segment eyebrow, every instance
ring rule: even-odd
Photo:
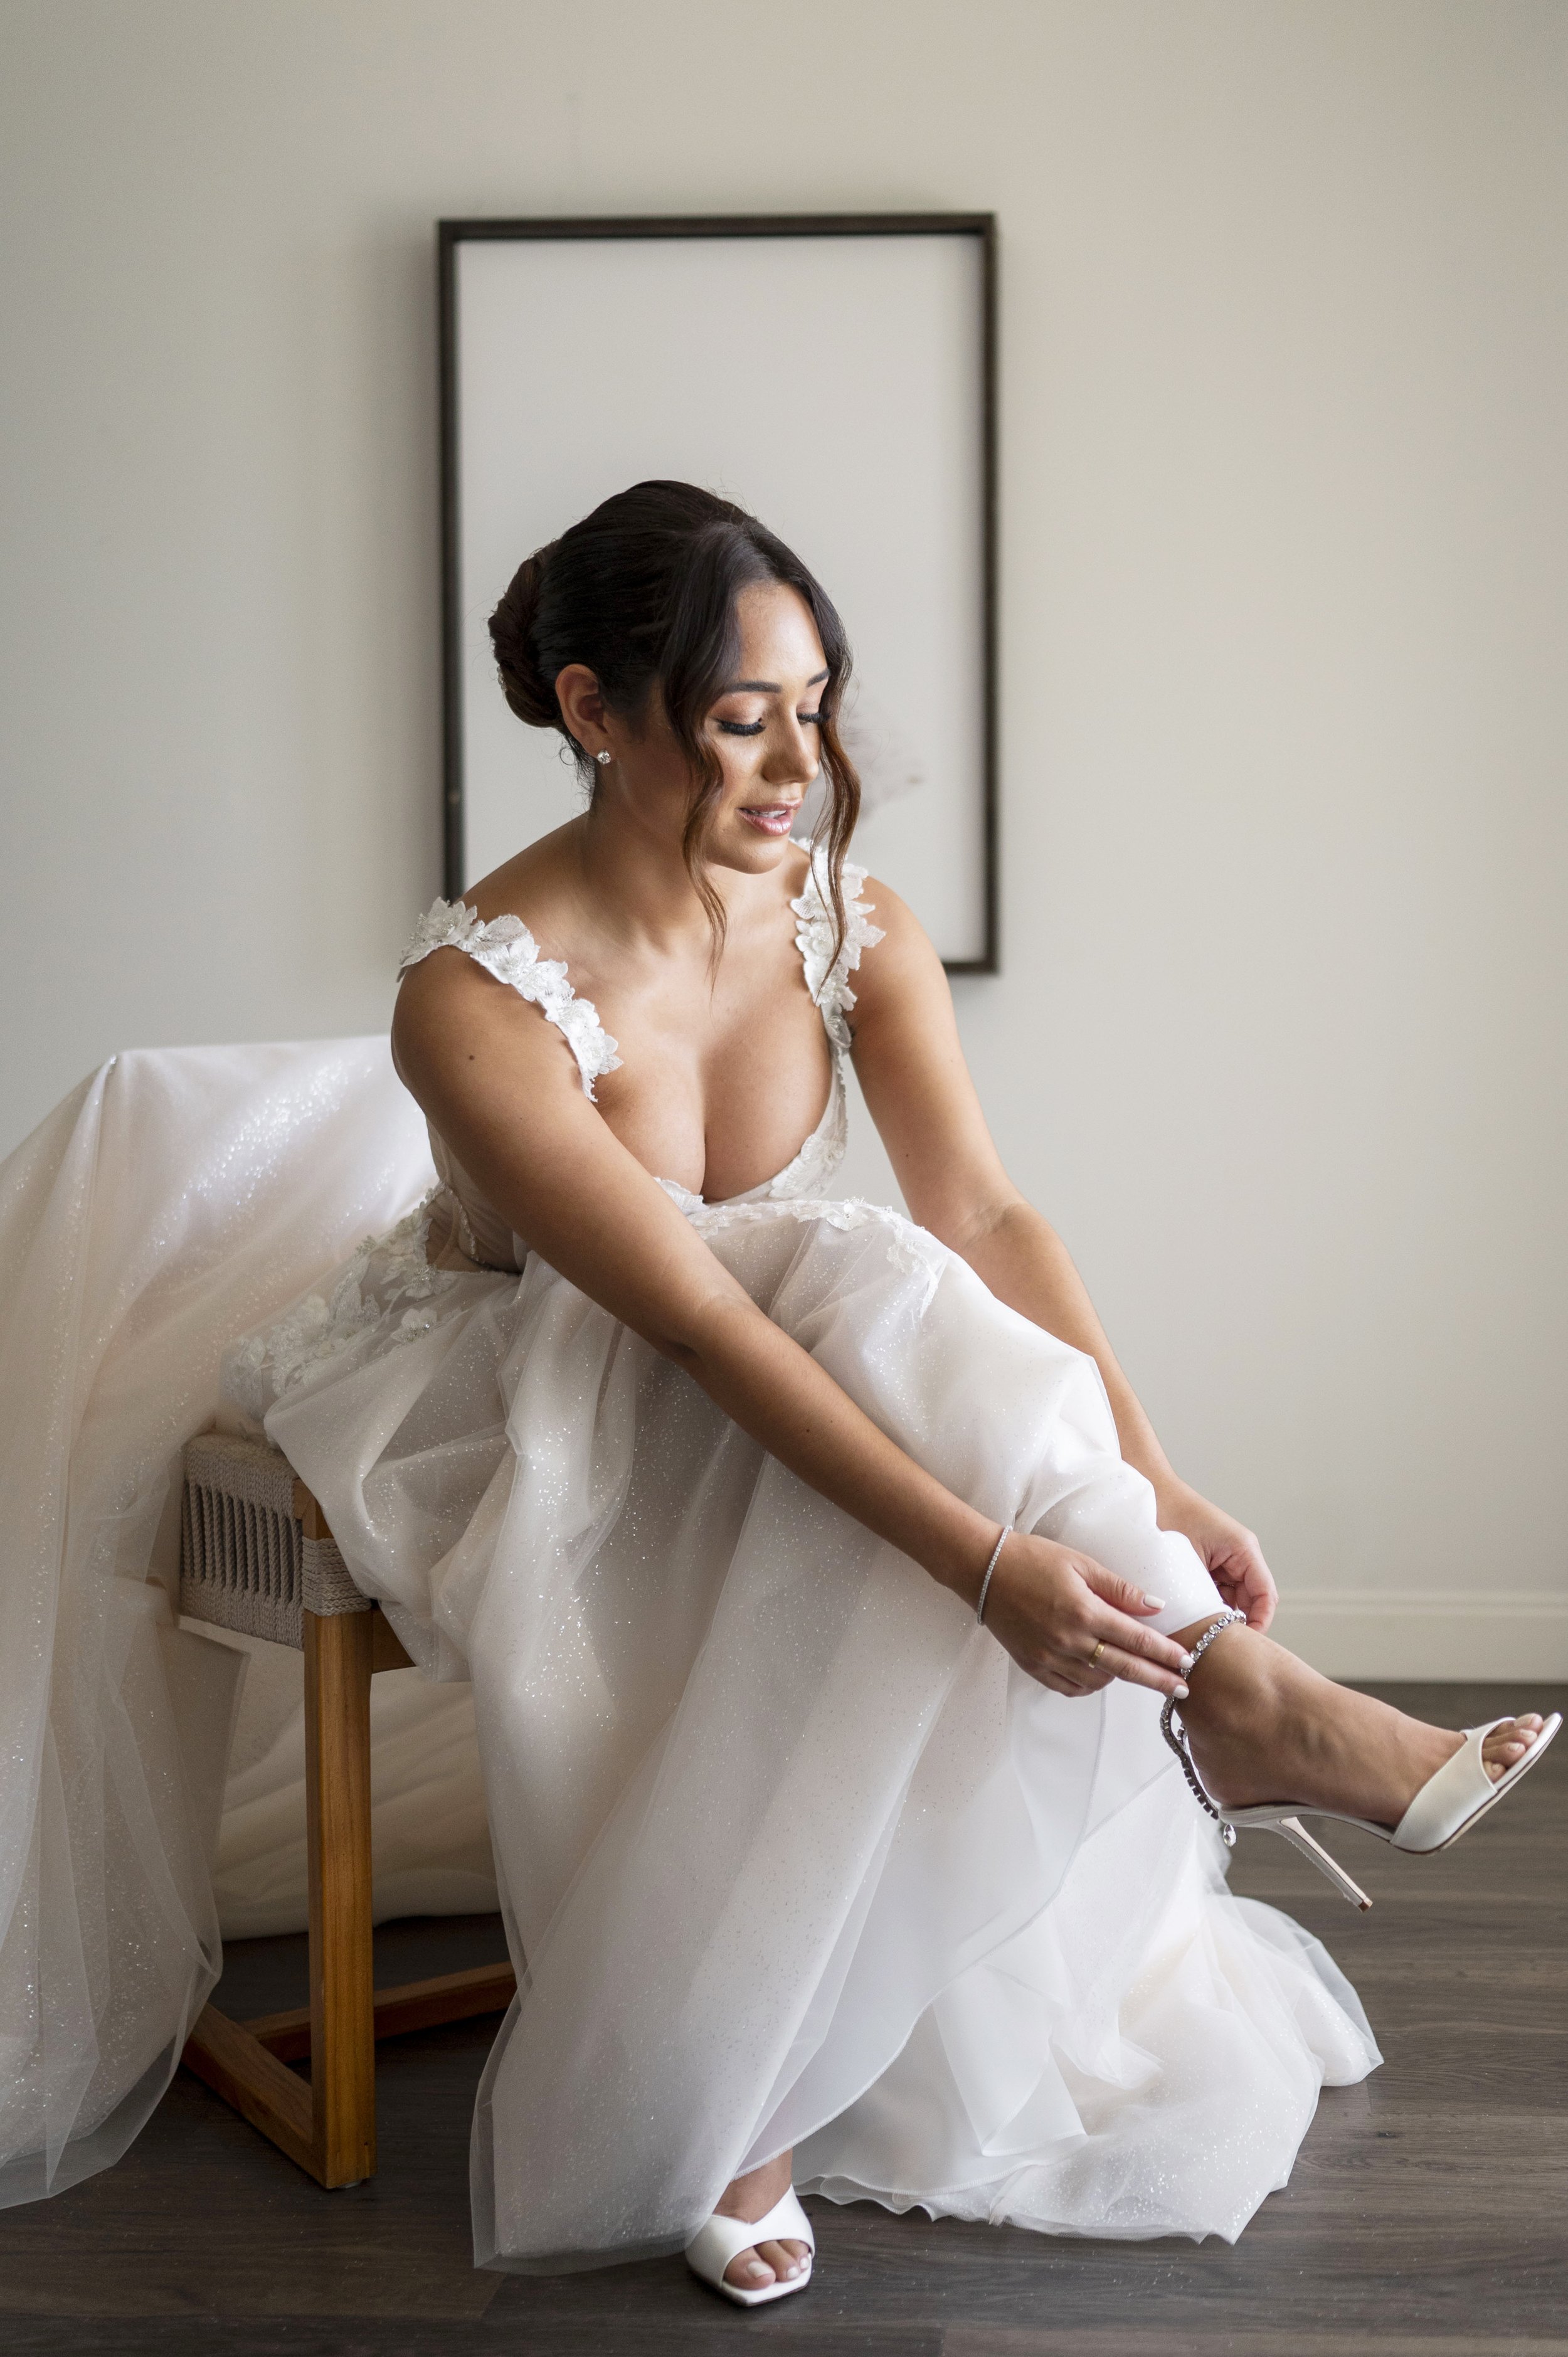
[[[781,683],[762,680],[740,680],[730,683],[725,689],[720,691],[721,694],[742,692],[781,693]],[[812,686],[826,681],[830,676],[829,669],[824,668],[807,681],[806,686]]]

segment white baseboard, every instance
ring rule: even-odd
[[[1568,1680],[1568,1594],[1547,1591],[1469,1592],[1407,1590],[1355,1596],[1326,1591],[1294,1590],[1283,1598],[1271,1633],[1326,1674],[1340,1679],[1493,1680]]]

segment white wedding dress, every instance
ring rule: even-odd
[[[1276,1911],[1228,1895],[1221,1848],[1158,1735],[1156,1698],[1122,1684],[1071,1703],[1030,1683],[954,1598],[768,1458],[680,1371],[508,1235],[436,1138],[441,1186],[389,1229],[419,1184],[420,1146],[379,1046],[122,1059],[133,1129],[106,1155],[111,1076],[101,1075],[6,1167],[57,1219],[24,1254],[20,1212],[0,1201],[0,1275],[35,1286],[36,1331],[70,1372],[54,1422],[11,1474],[5,1528],[38,1537],[70,1484],[89,1483],[97,1522],[48,1529],[28,1559],[35,1620],[54,1629],[56,1705],[5,1655],[5,1702],[27,1703],[29,1758],[69,1750],[67,1824],[49,1829],[48,1770],[2,1796],[16,1907],[0,1950],[0,2189],[19,2199],[112,2159],[157,2097],[217,1962],[205,1808],[232,1719],[232,1657],[168,1622],[171,1475],[182,1440],[214,1416],[263,1424],[321,1501],[346,1560],[430,1679],[470,1682],[497,1879],[521,1987],[485,2070],[472,2137],[476,2252],[480,2264],[542,2271],[680,2249],[730,2178],[792,2144],[801,2190],[1087,2235],[1236,2234],[1289,2170],[1323,2084],[1359,2081],[1380,2060],[1357,1997],[1317,1943]],[[1123,1463],[1095,1365],[997,1302],[965,1264],[896,1213],[828,1193],[843,1145],[850,973],[878,935],[858,897],[840,958],[815,877],[796,906],[801,956],[834,1052],[831,1100],[817,1132],[773,1181],[716,1205],[663,1183],[724,1265],[905,1449],[990,1516],[1076,1544],[1169,1600],[1155,1626],[1179,1628],[1219,1602],[1190,1546],[1156,1528],[1150,1488]],[[523,927],[437,902],[408,953],[457,947],[560,1026],[591,1094],[616,1046]],[[43,1941],[64,1959],[54,2013],[12,1966]],[[418,1789],[405,1713],[401,1832],[414,1892]],[[429,1867],[451,1836],[453,1781],[435,1778]],[[96,1340],[54,1346],[73,1299],[91,1306]],[[343,1263],[348,1222],[382,1231]],[[130,1852],[103,1836],[140,1807]]]

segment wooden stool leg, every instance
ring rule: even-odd
[[[370,1704],[374,1615],[366,1611],[322,1617],[306,1610],[304,1617],[311,2024],[311,2100],[316,2174],[326,2187],[348,2186],[373,2175],[376,2169],[374,2018],[371,1893]]]
[[[375,2040],[507,2008],[516,1991],[510,1965],[492,1964],[374,1992],[371,1918],[370,1695],[373,1671],[411,1666],[408,1656],[379,1610],[320,1616],[303,1610],[301,1638],[305,1659],[310,2006],[241,2022],[209,2003],[191,2030],[182,2055],[186,2065],[326,2188],[356,2184],[376,2173]],[[331,1535],[316,1498],[295,1479],[293,1514],[306,1540],[329,1540]],[[285,2065],[310,2055],[309,2085]]]

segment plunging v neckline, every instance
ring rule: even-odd
[[[841,1158],[848,1139],[843,1060],[852,1046],[847,1017],[856,997],[848,977],[858,966],[862,951],[883,938],[859,892],[866,871],[846,861],[843,870],[844,924],[842,939],[836,941],[827,867],[820,851],[812,849],[801,893],[789,903],[807,986],[822,1019],[830,1048],[832,1071],[827,1102],[816,1124],[789,1161],[769,1178],[707,1208],[802,1195],[825,1184]],[[437,900],[418,922],[400,963],[400,972],[446,945],[459,950],[531,1003],[563,1034],[576,1058],[585,1095],[596,1103],[595,1081],[622,1065],[616,1039],[607,1031],[592,1001],[577,996],[564,960],[545,958],[524,920],[510,912],[487,922],[467,903]],[[679,1182],[659,1178],[667,1191],[695,1205],[708,1201]]]

